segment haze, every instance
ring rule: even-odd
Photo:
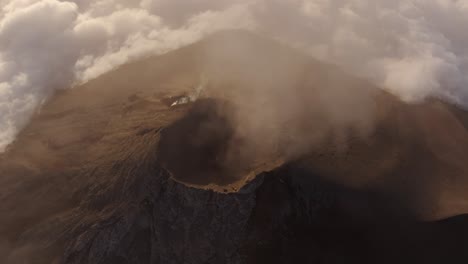
[[[236,28],[251,29],[276,38],[309,53],[315,57],[341,66],[353,73],[365,77],[409,102],[416,102],[428,97],[436,97],[467,107],[468,103],[467,75],[468,65],[468,32],[465,27],[468,23],[468,1],[432,0],[391,1],[387,0],[354,0],[350,1],[298,0],[285,1],[273,0],[186,0],[151,0],[135,1],[113,0],[90,1],[84,0],[67,1],[49,0],[2,0],[1,4],[0,25],[0,150],[4,150],[43,102],[58,90],[68,88],[96,77],[124,63],[144,57],[169,51],[200,39],[204,36],[219,30]]]

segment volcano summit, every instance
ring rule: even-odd
[[[468,258],[468,194],[468,112],[436,99],[417,104],[409,104],[367,81],[348,74],[339,68],[313,59],[287,46],[265,37],[245,31],[227,31],[214,34],[199,42],[165,54],[130,63],[77,87],[60,92],[47,101],[0,158],[0,259],[2,263],[126,264],[187,263],[466,263]]]

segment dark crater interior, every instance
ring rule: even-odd
[[[207,184],[211,183],[222,184],[229,184],[239,179],[242,166],[249,166],[242,162],[240,156],[233,154],[242,147],[242,140],[236,137],[235,129],[229,117],[232,107],[228,102],[211,99],[202,99],[194,103],[184,107],[190,107],[188,113],[179,120],[175,122],[161,131],[161,137],[157,152],[158,161],[179,180],[189,183],[196,184]]]

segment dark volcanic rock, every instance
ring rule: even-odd
[[[229,194],[192,188],[173,180],[165,170],[161,169],[158,174],[151,175],[152,179],[142,188],[146,195],[141,195],[142,199],[139,203],[125,210],[125,214],[114,215],[103,221],[96,223],[73,241],[67,251],[63,263],[242,263],[239,251],[241,242],[245,241],[247,224],[255,204],[255,190],[262,181],[261,176],[238,192]]]
[[[468,241],[468,234],[464,231],[468,225],[466,217],[434,223],[419,222],[400,204],[395,212],[394,202],[376,193],[351,190],[338,185],[321,180],[312,173],[296,164],[290,164],[259,176],[239,191],[234,193],[221,193],[189,187],[170,178],[169,174],[162,169],[145,184],[146,192],[138,203],[125,209],[121,208],[107,218],[93,223],[68,239],[69,246],[61,263],[149,263],[363,263],[449,263],[462,263],[468,259],[468,253],[462,250]]]
[[[164,55],[128,64],[74,89],[67,90],[50,99],[0,159],[0,263],[68,264],[277,263],[468,263],[468,222],[465,216],[438,221],[434,220],[467,212],[468,138],[466,112],[436,101],[413,105],[406,104],[364,80],[347,75],[336,67],[322,63],[275,42],[250,33],[236,32],[219,33],[198,43]],[[202,84],[206,86],[197,101],[170,107],[175,100],[186,97]]]

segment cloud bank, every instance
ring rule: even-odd
[[[191,43],[217,30],[239,28],[256,30],[299,48],[320,59],[337,64],[353,73],[367,78],[408,101],[419,101],[429,97],[438,97],[468,108],[468,32],[465,28],[468,24],[468,0],[287,0],[145,0],[137,1],[115,0],[73,0],[0,0],[0,152],[5,149],[39,106],[58,89],[65,89],[98,76],[124,63],[146,56],[163,53]]]

